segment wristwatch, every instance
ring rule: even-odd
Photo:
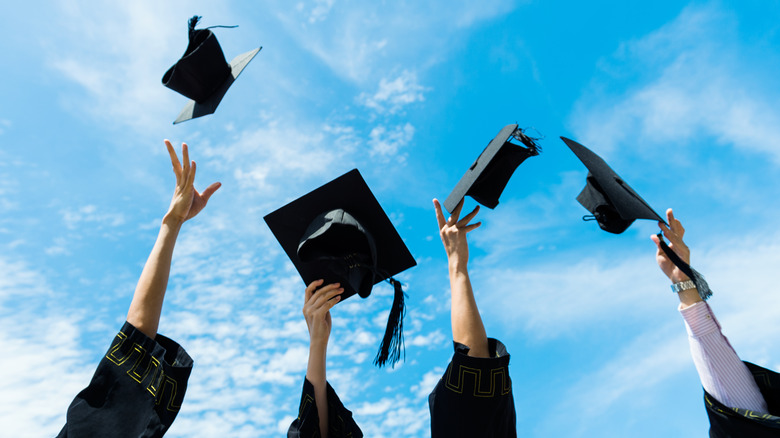
[[[686,280],[681,282],[675,283],[671,285],[671,290],[672,288],[673,293],[678,293],[686,290],[695,289],[696,287],[695,283],[694,282],[690,280]]]

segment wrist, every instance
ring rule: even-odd
[[[680,273],[678,274],[673,274],[669,276],[669,278],[673,284],[679,283],[692,280],[684,273]]]
[[[327,346],[328,342],[327,338],[325,339],[311,338],[310,341],[310,355],[325,356],[327,351]]]
[[[184,222],[182,218],[169,212],[164,215],[162,222],[162,225],[178,229],[181,227]]]
[[[467,261],[463,261],[455,259],[449,259],[448,267],[451,274],[467,274],[468,272]]]

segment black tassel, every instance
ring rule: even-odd
[[[513,137],[522,143],[528,148],[531,155],[534,156],[538,155],[542,150],[541,146],[536,142],[544,137],[531,137],[525,133],[529,128],[524,129],[519,127],[512,133],[512,137]]]
[[[194,16],[188,20],[188,29],[190,34],[191,34],[195,31],[195,27],[199,21],[202,17],[203,16],[198,16],[196,15]]]
[[[697,288],[700,297],[705,301],[712,296],[712,292],[703,276],[697,271],[691,267],[686,263],[665,243],[662,232],[658,232],[658,236],[661,248],[674,265],[684,272],[691,280]]]
[[[400,359],[402,353],[405,361],[405,347],[403,337],[403,319],[405,315],[405,306],[404,301],[405,293],[403,292],[401,283],[390,277],[389,282],[394,286],[394,300],[391,308],[385,333],[379,350],[373,364],[379,367],[382,367],[389,362],[392,368]]]

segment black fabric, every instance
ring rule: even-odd
[[[225,58],[224,54],[213,32],[208,29],[194,29],[200,17],[196,16],[190,19],[188,23],[188,45],[183,55],[163,76],[162,83],[167,87],[197,102],[203,102],[213,94],[231,75],[231,69]]]
[[[575,141],[561,136],[564,142],[585,166],[589,171],[586,181],[586,185],[577,198],[578,202],[589,211],[598,222],[600,228],[610,233],[619,234],[624,231],[637,219],[648,219],[666,223],[664,219],[656,213],[644,199],[637,193],[600,157],[592,151]]]
[[[748,362],[744,362],[752,374],[767,404],[769,412],[768,414],[761,414],[743,409],[727,407],[718,401],[708,393],[704,391],[704,401],[710,423],[710,437],[715,438],[780,438],[780,374]]]
[[[187,387],[187,382],[194,362],[183,348],[172,340],[159,334],[153,340],[126,322],[115,338],[106,354],[101,360],[89,385],[76,396],[67,411],[67,422],[57,437],[79,438],[110,437],[147,438],[163,436],[173,422],[180,409]]]
[[[469,347],[455,342],[455,352],[446,371],[429,397],[429,406],[431,418],[431,438],[474,438],[497,438],[516,437],[516,417],[508,366],[510,357],[503,344],[495,339],[489,338],[489,358],[476,358],[467,355]]]
[[[416,261],[357,169],[354,169],[266,215],[264,219],[294,265],[306,285],[321,278],[325,284],[338,283],[344,288],[340,303],[356,294],[366,299],[371,292],[373,285],[386,280],[394,286],[394,300],[383,340],[374,362],[379,368],[389,363],[392,367],[404,353],[402,318],[404,314],[404,293],[399,282],[391,277],[416,265]]]
[[[602,230],[615,234],[619,234],[626,230],[634,221],[634,219],[623,219],[615,208],[609,201],[606,195],[590,171],[586,178],[586,185],[576,198],[579,203],[589,211],[593,213],[593,217],[597,222]]]
[[[494,209],[499,203],[499,199],[515,170],[530,156],[538,155],[538,151],[518,146],[508,141],[503,144],[490,162],[480,174],[465,194],[470,196],[477,202],[489,208]]]
[[[297,255],[303,263],[322,263],[334,275],[338,282],[344,285],[345,290],[342,296],[342,300],[347,298],[356,293],[365,299],[369,296],[376,281],[377,265],[376,259],[377,255],[375,240],[359,221],[348,212],[342,209],[334,209],[318,215],[312,222],[304,233],[298,246]]]
[[[298,416],[288,429],[287,438],[317,438],[321,437],[319,426],[319,417],[316,404],[313,385],[306,378],[304,381]],[[353,419],[351,411],[345,408],[333,388],[327,382],[328,424],[328,438],[358,438],[363,437],[363,433]]]
[[[487,145],[459,181],[444,201],[443,207],[451,213],[466,195],[470,196],[479,203],[491,209],[495,208],[499,203],[499,198],[518,166],[531,156],[539,155],[541,149],[536,142],[537,139],[527,136],[517,124],[511,124],[504,127]],[[511,142],[513,138],[523,144],[525,147]]]
[[[333,272],[332,259],[323,260],[329,245],[333,245],[341,253],[362,253],[364,260],[355,260],[365,265],[365,259],[372,258],[370,265],[373,270],[373,285],[416,265],[416,261],[386,214],[357,169],[354,169],[264,216],[265,221],[301,276],[305,285],[319,279],[324,279],[326,284],[340,282],[345,289],[341,301],[357,294],[365,298],[372,288],[354,290],[350,281]],[[336,224],[337,213],[330,219],[324,214],[338,210],[348,212],[350,225],[345,215]],[[336,242],[343,236],[350,241]],[[330,252],[329,256],[339,256]],[[370,237],[370,244],[365,240]]]

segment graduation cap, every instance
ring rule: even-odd
[[[586,220],[596,220],[602,229],[611,233],[619,234],[626,230],[636,219],[647,219],[665,223],[667,222],[651,208],[647,202],[643,199],[600,157],[581,144],[564,137],[560,137],[564,142],[589,170],[586,180],[586,185],[577,197],[578,202],[591,212],[593,216],[585,216]]]
[[[615,234],[619,234],[625,231],[636,219],[645,219],[657,221],[668,225],[664,219],[638,194],[599,156],[581,144],[565,137],[560,137],[564,142],[589,170],[585,186],[577,197],[577,201],[593,214],[584,216],[582,220],[596,220],[602,230]],[[702,275],[685,263],[665,242],[660,231],[658,235],[662,249],[669,259],[688,276],[696,285],[702,299],[707,299],[712,293]]]
[[[319,279],[325,279],[324,284],[339,283],[344,289],[341,301],[357,294],[363,298],[368,297],[374,284],[387,280],[394,288],[394,299],[383,340],[374,362],[380,367],[389,361],[393,366],[399,360],[403,344],[404,293],[399,282],[391,277],[417,264],[415,260],[357,169],[343,175],[265,216],[265,220],[275,237],[280,243],[306,284]]]
[[[504,126],[495,138],[491,140],[474,163],[470,167],[446,199],[443,205],[451,214],[458,204],[466,195],[470,196],[479,203],[492,209],[498,205],[500,196],[517,167],[528,157],[538,155],[541,148],[535,143],[536,139],[528,136],[515,124]],[[512,137],[527,147],[511,143]]]
[[[215,35],[210,29],[216,27],[237,27],[235,26],[214,26],[196,31],[195,27],[201,17],[194,16],[188,20],[189,43],[184,54],[163,76],[162,83],[167,87],[191,99],[187,104],[173,123],[175,124],[195,118],[214,113],[228,89],[248,64],[263,47],[257,48],[237,56],[228,64]]]

